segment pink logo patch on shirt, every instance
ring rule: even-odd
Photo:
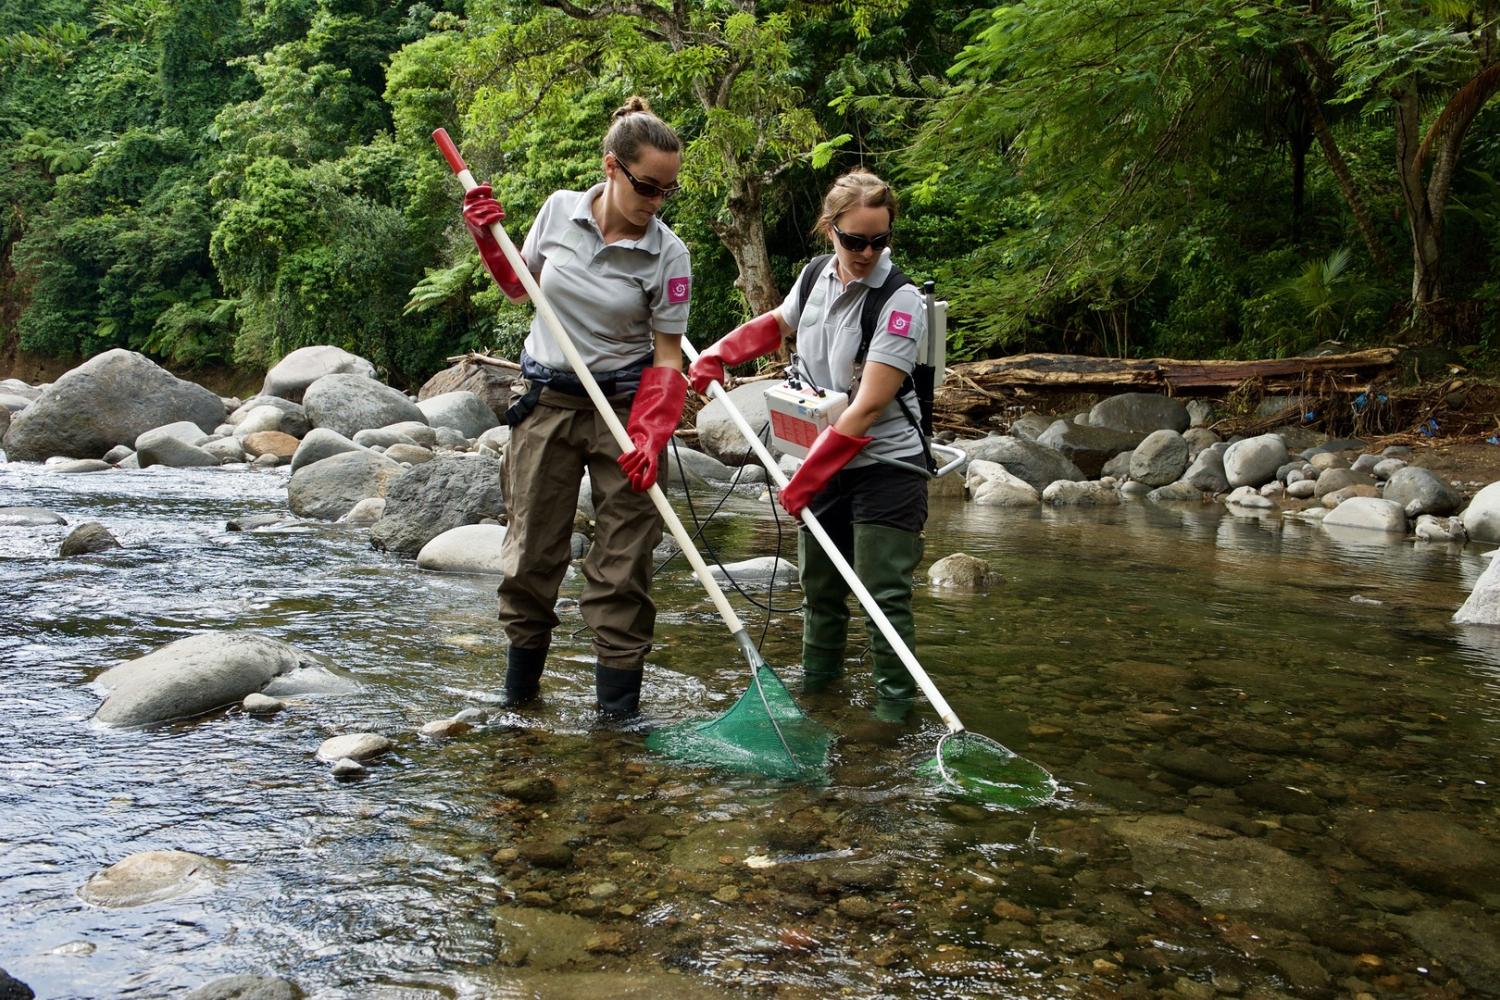
[[[691,277],[681,277],[669,278],[667,286],[667,301],[674,304],[686,302],[690,300]]]
[[[911,337],[912,316],[908,313],[893,310],[888,319],[887,332],[898,336]]]

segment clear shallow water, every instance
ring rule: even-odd
[[[1392,543],[1208,509],[1148,507],[1015,514],[936,500],[927,559],[959,550],[987,558],[1006,580],[987,595],[919,594],[920,657],[965,723],[1052,769],[1065,788],[1057,804],[1022,814],[991,813],[944,797],[912,774],[942,731],[930,713],[892,744],[861,732],[869,677],[856,668],[844,691],[803,703],[843,735],[826,788],[790,788],[678,766],[645,751],[642,734],[594,728],[587,637],[575,609],[566,609],[544,707],[445,742],[418,738],[421,724],[491,700],[504,671],[491,581],[426,574],[369,548],[363,532],[324,525],[226,533],[226,519],[285,510],[284,476],[194,469],[69,476],[0,464],[0,506],[36,505],[109,526],[127,549],[66,561],[52,557],[67,528],[0,528],[0,965],[47,997],[161,996],[240,972],[287,975],[315,996],[818,995],[967,996],[1156,995],[1185,975],[1232,995],[1313,987],[1316,973],[1272,955],[1297,954],[1338,982],[1357,973],[1376,995],[1407,996],[1430,984],[1456,983],[1454,972],[1398,931],[1405,916],[1454,908],[1492,919],[1494,902],[1351,852],[1345,819],[1358,810],[1432,814],[1495,843],[1500,656],[1487,633],[1447,623],[1485,565],[1475,551]],[[141,732],[104,731],[89,720],[100,699],[88,681],[113,663],[202,630],[252,628],[296,645],[362,682],[357,694],[302,698],[269,722],[230,712]],[[1184,817],[1303,861],[1331,887],[1332,910],[1312,915],[1228,915],[1143,870],[1109,824],[1130,816]],[[658,576],[659,642],[647,678],[650,716],[665,721],[722,711],[744,689],[747,669],[680,559]],[[94,909],[75,895],[88,876],[138,850],[187,849],[235,863],[224,884],[191,897],[125,910]],[[1229,784],[1183,774],[1161,755],[1200,750],[1260,781],[1314,792],[1305,815],[1248,801]],[[337,784],[312,757],[323,738],[362,729],[390,734],[398,746],[359,783]],[[765,505],[739,495],[709,529],[728,559],[765,554],[778,536]],[[800,626],[795,614],[762,615],[734,597],[769,661],[794,682]],[[558,784],[556,802],[526,805],[503,794],[504,781],[539,774]],[[575,862],[562,872],[532,868],[512,855],[538,843],[567,845]],[[1382,966],[1365,965],[1317,926],[1360,930]],[[759,870],[743,864],[759,855],[781,863]]]

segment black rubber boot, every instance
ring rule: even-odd
[[[548,650],[546,646],[538,649],[526,649],[513,646],[508,649],[506,676],[500,704],[505,709],[519,708],[536,700],[540,692],[539,684]]]
[[[850,590],[831,560],[806,528],[799,529],[799,577],[804,599],[803,675],[802,690],[810,694],[824,691],[843,676],[849,614],[847,603]]]
[[[914,650],[915,628],[912,612],[913,573],[922,556],[922,535],[882,525],[855,523],[854,528],[854,569],[908,649]],[[869,629],[874,678],[878,699],[875,716],[883,722],[901,722],[911,713],[918,687],[901,660],[880,631],[871,623]]]
[[[596,663],[595,673],[598,708],[602,717],[609,719],[625,719],[638,714],[643,671],[615,669]]]

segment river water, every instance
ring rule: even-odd
[[[285,474],[227,470],[152,470],[72,476],[0,464],[0,506],[38,506],[108,526],[125,548],[78,559],[54,557],[66,528],[0,528],[0,965],[45,997],[166,997],[232,973],[284,975],[315,997],[731,996],[1400,996],[1484,995],[1495,981],[1497,886],[1467,867],[1497,851],[1500,642],[1448,621],[1486,564],[1478,552],[1356,536],[1205,506],[1002,512],[935,498],[927,557],[961,550],[988,560],[1004,580],[983,596],[918,592],[919,656],[964,722],[1052,770],[1062,786],[1056,802],[1016,814],[946,796],[915,772],[943,731],[931,711],[895,740],[867,732],[868,671],[854,668],[844,690],[802,704],[841,735],[826,786],[786,785],[683,766],[646,750],[643,731],[598,728],[591,710],[591,661],[576,606],[566,605],[542,706],[522,716],[494,709],[504,664],[491,580],[428,574],[370,548],[363,531],[318,524],[229,533],[227,519],[285,510]],[[291,643],[359,682],[357,693],[301,697],[269,721],[229,712],[143,731],[108,731],[90,722],[101,698],[89,682],[106,667],[190,634],[248,628]],[[723,711],[746,685],[745,665],[679,558],[656,578],[660,620],[644,698],[649,723]],[[90,875],[136,851],[189,850],[232,863],[221,883],[190,896],[129,909],[97,909],[76,895]],[[741,493],[730,499],[708,527],[725,560],[796,549],[761,498]],[[799,630],[795,593],[774,593],[771,618],[734,596],[768,661],[794,682]],[[313,754],[328,736],[379,731],[397,744],[361,781],[338,783]],[[494,711],[490,723],[450,741],[419,738],[421,724],[476,705]],[[551,779],[555,799],[519,802],[503,785],[520,777]],[[560,869],[531,865],[539,846],[564,853]],[[1407,843],[1418,861],[1392,856],[1390,842]]]

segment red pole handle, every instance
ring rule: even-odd
[[[445,128],[439,127],[432,133],[432,137],[446,160],[455,174],[461,173],[467,169],[466,165],[456,146],[451,139]]]

